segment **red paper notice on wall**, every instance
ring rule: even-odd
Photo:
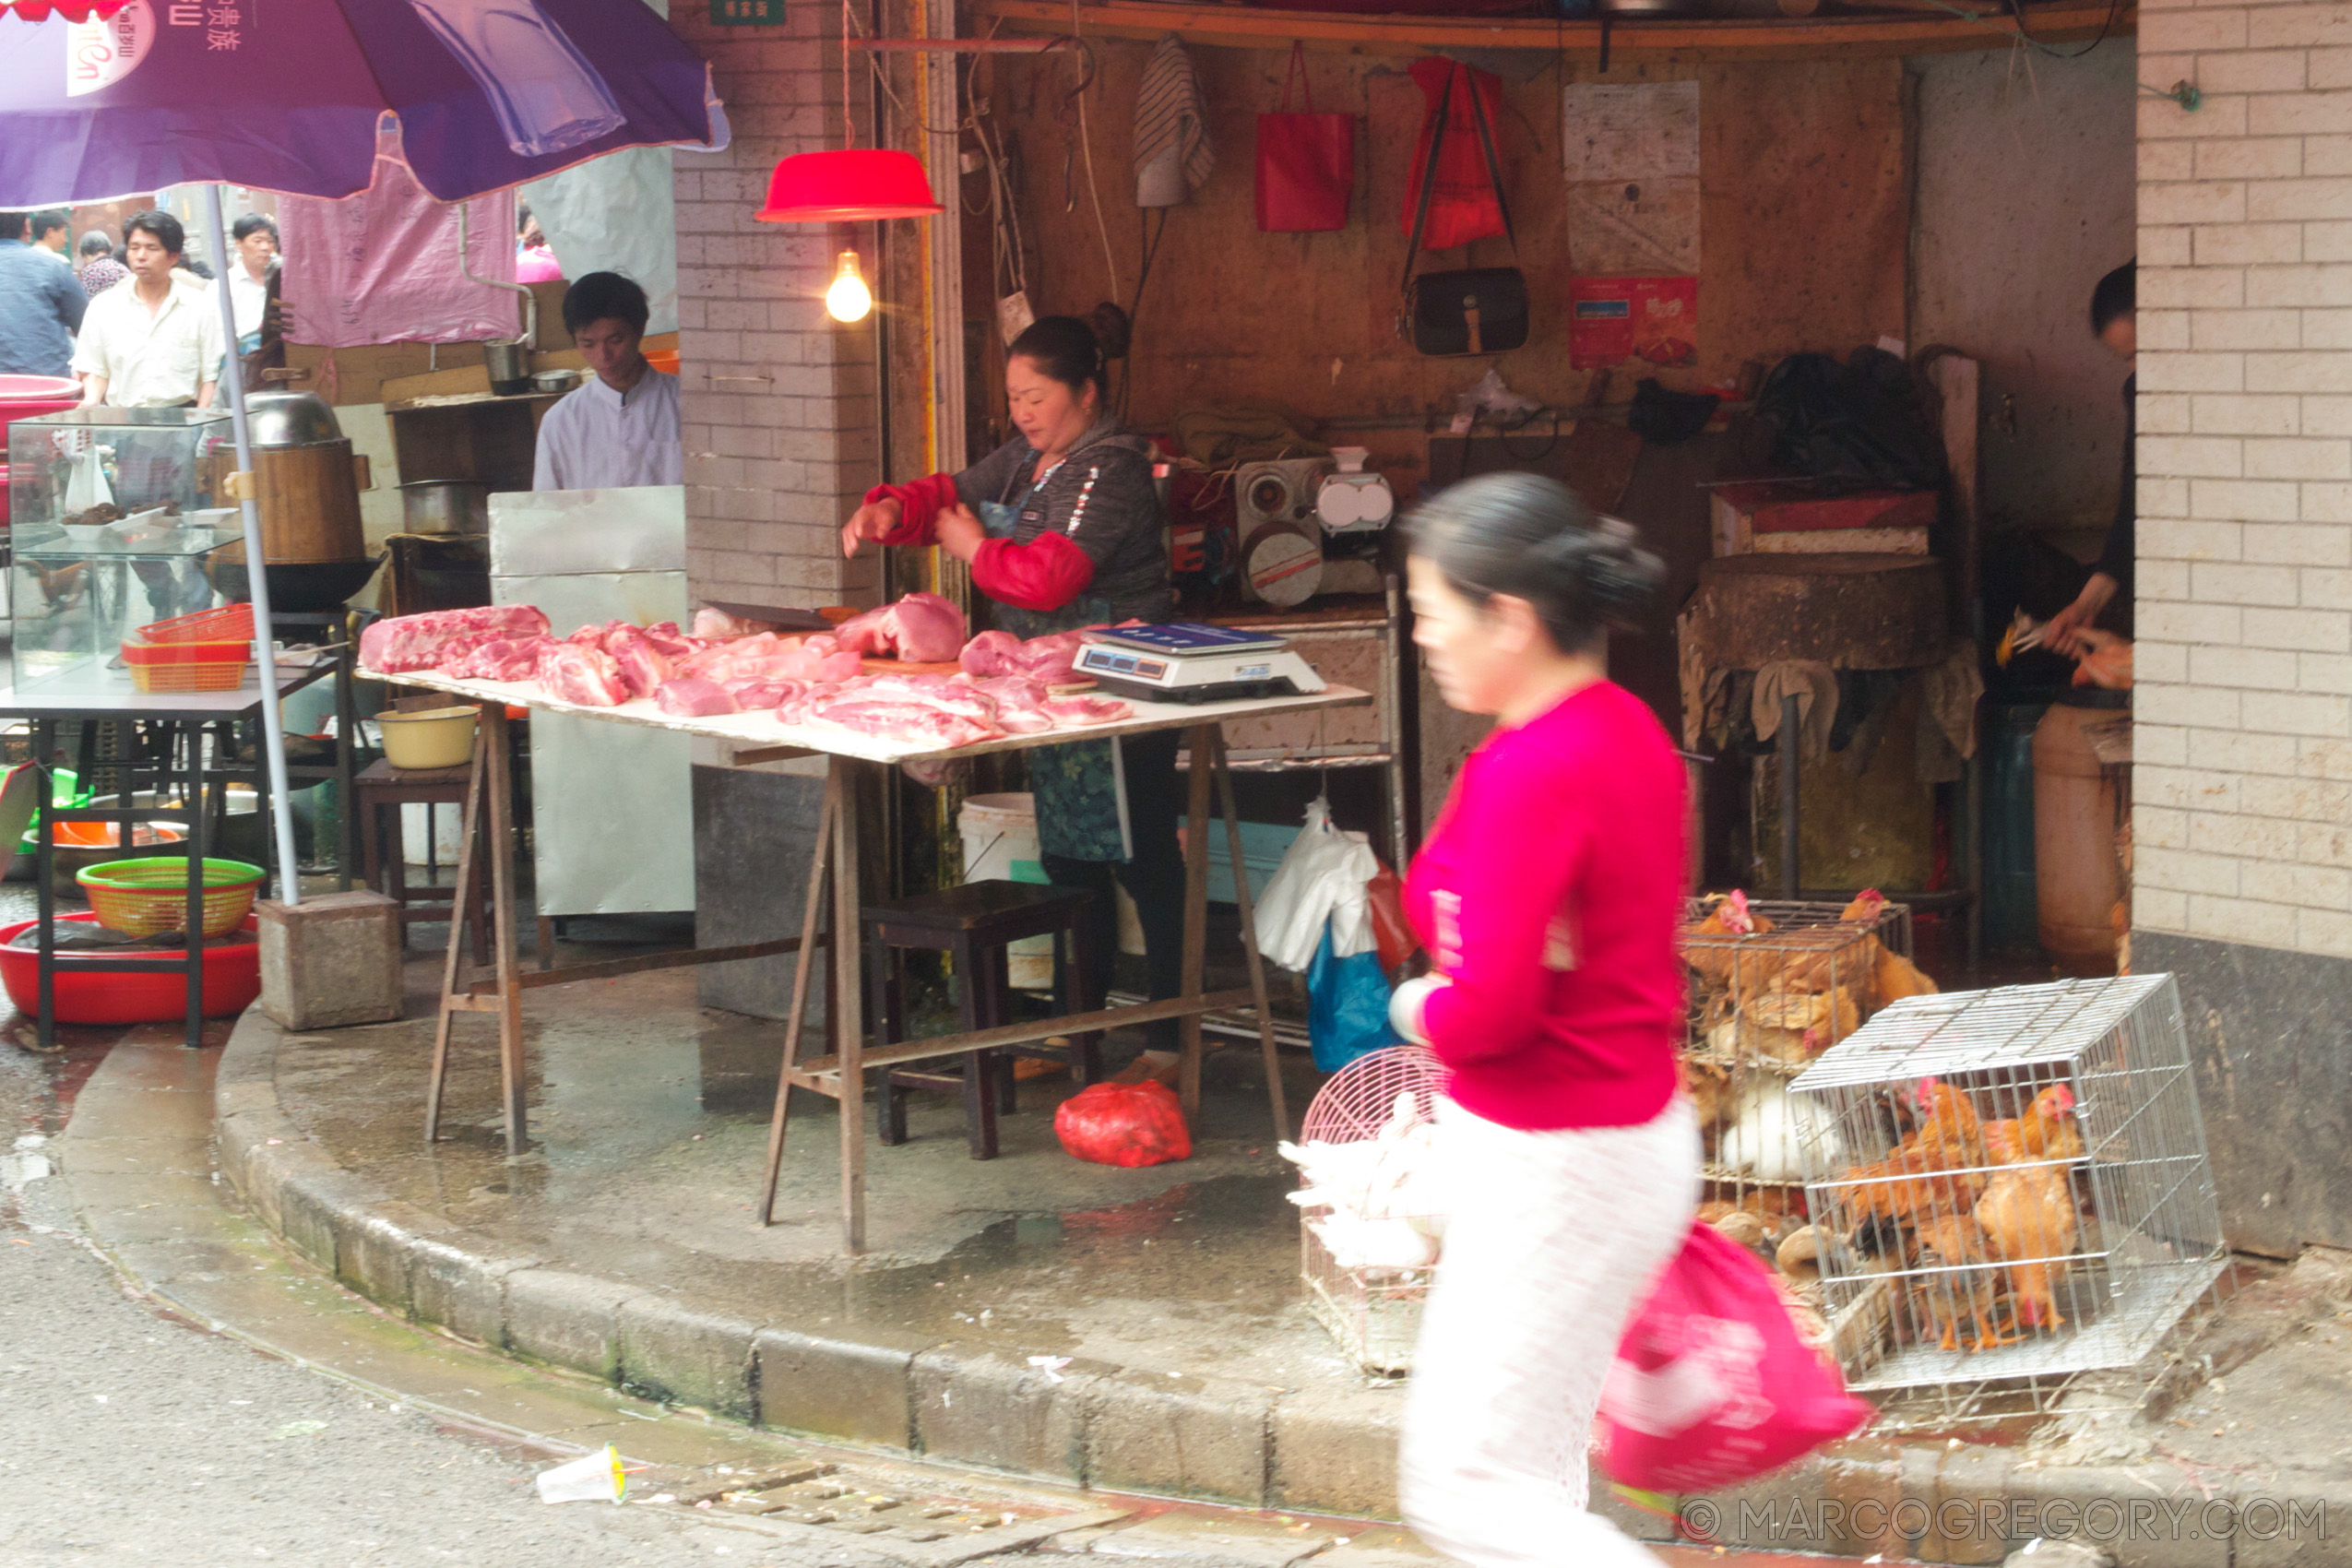
[[[1698,323],[1695,277],[1640,277],[1636,278],[1578,278],[1572,280],[1571,348],[1573,368],[1596,370],[1636,357],[1664,369],[1695,364]]]

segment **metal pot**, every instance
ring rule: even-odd
[[[255,447],[279,448],[317,445],[343,438],[333,408],[319,395],[306,391],[282,390],[251,394],[247,399],[248,425],[252,443]]]
[[[405,530],[414,534],[479,534],[487,532],[487,498],[491,488],[487,482],[466,481],[419,481],[401,484]]]
[[[482,344],[484,358],[493,392],[503,397],[531,391],[530,348],[524,341],[494,341]]]

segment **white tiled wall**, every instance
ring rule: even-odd
[[[2134,927],[2144,930],[2352,956],[2352,5],[2141,2],[2140,81],[2162,89],[2185,78],[2205,95],[2194,113],[2150,94],[2139,110],[2138,607]]]

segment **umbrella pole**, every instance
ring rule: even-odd
[[[249,491],[241,503],[248,581],[264,695],[261,705],[265,753],[279,866],[278,890],[280,900],[289,906],[299,905],[300,893],[280,703],[278,696],[266,560],[257,503]],[[220,186],[206,185],[208,238],[218,278],[213,292],[221,315],[226,352],[220,382],[228,390],[238,469],[248,476],[255,471],[228,267],[233,260],[227,244]],[[339,734],[338,745],[350,746],[354,737]]]

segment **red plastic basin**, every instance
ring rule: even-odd
[[[61,952],[56,955],[53,991],[56,1022],[103,1025],[184,1020],[186,996],[184,975],[172,969],[144,972],[77,972],[79,961],[113,956],[96,952]],[[232,1016],[250,1006],[259,994],[258,941],[205,952],[202,1005],[207,1016]],[[19,1012],[34,1017],[39,1006],[38,950],[5,945],[38,923],[27,921],[0,925],[0,984]],[[95,924],[95,917],[88,913],[59,914],[58,923]],[[257,918],[249,915],[241,929],[250,934],[257,930]]]

